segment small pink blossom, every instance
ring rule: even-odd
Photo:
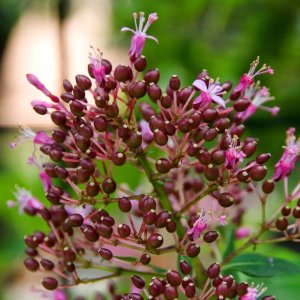
[[[92,46],[91,48],[95,54],[93,56],[91,52],[89,55],[90,63],[92,67],[92,71],[96,81],[99,86],[108,79],[106,79],[105,67],[102,63],[102,53],[98,48],[96,52]]]
[[[39,90],[42,92],[54,102],[57,103],[59,103],[59,98],[51,93],[39,80],[35,75],[31,74],[27,74],[26,76],[28,81]]]
[[[254,284],[253,284],[247,288],[247,294],[243,295],[240,299],[241,300],[255,300],[259,298],[266,290],[268,288],[262,288],[262,285],[258,285],[255,287],[254,288]]]
[[[277,181],[283,178],[288,176],[295,167],[295,164],[300,153],[300,139],[299,137],[296,141],[296,138],[294,134],[295,132],[295,128],[289,128],[287,131],[286,146],[284,146],[284,152],[281,157],[280,159],[275,166],[275,171],[273,177],[274,180]]]
[[[154,135],[149,126],[149,123],[144,120],[141,120],[139,123],[139,128],[140,128],[143,140],[143,143],[148,144],[153,140]],[[147,145],[142,145],[144,146],[143,148]]]
[[[245,227],[241,227],[237,229],[235,233],[236,238],[238,239],[242,239],[249,236],[250,232],[249,228]]]
[[[27,141],[32,140],[33,140],[34,144],[41,144],[39,145],[51,144],[55,142],[42,131],[40,131],[36,133],[34,131],[27,127],[22,125],[19,125],[19,130],[21,133],[21,135],[16,137],[16,142],[13,142],[9,144],[10,149],[11,148],[15,148],[19,145]]]
[[[202,106],[212,102],[212,101],[215,102],[224,108],[225,108],[225,102],[223,98],[220,96],[224,94],[224,92],[222,87],[216,80],[215,84],[211,79],[208,84],[208,86],[205,81],[201,79],[198,79],[193,82],[193,86],[200,90],[201,90],[201,94],[197,97],[193,103],[195,104],[199,104]]]
[[[144,47],[146,39],[151,39],[158,43],[158,40],[154,37],[146,34],[146,32],[152,23],[158,19],[158,17],[156,13],[151,13],[148,17],[148,19],[144,27],[143,27],[145,20],[144,13],[140,11],[139,16],[139,24],[137,24],[138,13],[133,14],[135,25],[135,30],[132,29],[127,27],[123,27],[120,31],[129,31],[133,33],[132,39],[131,40],[131,44],[129,52],[129,55],[135,59],[140,56]]]
[[[228,216],[224,215],[221,215],[220,217],[215,220],[220,222],[219,223],[223,226],[225,226],[227,224],[226,217]]]
[[[39,210],[43,208],[43,206],[41,202],[32,196],[31,192],[23,188],[16,186],[16,191],[13,193],[17,201],[9,200],[7,202],[7,206],[10,208],[15,207],[13,206],[19,205],[19,212],[20,214],[24,212],[25,207],[29,207]]]
[[[238,138],[235,134],[232,138],[230,134],[228,134],[228,136],[230,139],[230,144],[228,149],[226,150],[225,155],[226,158],[225,163],[226,168],[230,169],[234,169],[237,163],[242,162],[246,155],[241,149],[241,148],[238,144]]]
[[[53,300],[68,300],[67,296],[63,291],[59,290],[55,290],[53,293]]]
[[[211,219],[211,214],[204,214],[203,209],[199,215],[199,217],[195,222],[193,226],[193,227],[187,232],[190,236],[191,234],[194,241],[199,238],[202,233],[207,227],[208,224]]]
[[[257,72],[256,69],[260,61],[258,56],[257,59],[251,63],[249,72],[244,74],[243,74],[238,85],[234,88],[233,93],[237,93],[239,94],[243,93],[246,89],[254,83],[254,77],[265,73],[274,74],[274,70],[269,66],[267,66],[264,64]]]

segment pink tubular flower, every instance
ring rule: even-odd
[[[288,176],[294,168],[295,166],[296,161],[300,153],[300,139],[299,137],[296,141],[296,138],[294,134],[295,132],[295,128],[289,128],[287,131],[286,146],[284,146],[284,152],[281,157],[280,159],[275,166],[275,171],[273,177],[274,180],[277,181],[283,178]]]
[[[201,104],[199,105],[203,106],[206,104],[213,102],[211,101],[215,102],[224,108],[225,108],[225,102],[223,98],[220,96],[224,94],[223,88],[220,85],[217,80],[215,83],[211,80],[210,82],[209,80],[208,87],[205,81],[201,79],[198,79],[193,82],[193,86],[201,90],[201,94],[197,97],[193,103],[196,104]]]
[[[23,188],[16,186],[16,191],[13,193],[17,201],[9,200],[7,202],[7,206],[10,208],[15,207],[13,206],[19,205],[19,212],[20,214],[23,213],[25,208],[28,207],[35,208],[33,209],[39,210],[43,208],[43,207],[42,203],[32,196],[32,194],[27,190]]]
[[[39,90],[42,92],[54,102],[57,103],[59,102],[59,98],[51,93],[39,80],[35,75],[31,74],[27,74],[26,76],[28,81]]]
[[[94,54],[93,56],[91,52],[89,55],[90,63],[92,67],[92,71],[94,75],[96,81],[98,85],[100,85],[104,82],[102,81],[106,81],[105,67],[102,63],[102,53],[98,48],[96,53],[95,49],[91,46],[92,51],[93,49]]]
[[[154,37],[146,34],[146,32],[152,23],[158,19],[158,17],[156,13],[152,13],[150,14],[146,23],[144,27],[143,27],[145,20],[144,13],[140,11],[139,16],[139,24],[137,24],[138,13],[133,14],[135,25],[135,30],[132,29],[127,27],[123,27],[120,31],[129,31],[133,33],[132,39],[131,40],[131,44],[129,52],[129,55],[135,59],[140,56],[144,47],[146,39],[151,39],[158,43],[158,40]]]
[[[22,125],[19,125],[19,129],[21,133],[21,135],[16,137],[16,142],[10,143],[9,146],[11,148],[15,148],[19,145],[29,140],[33,140],[34,144],[41,144],[39,145],[51,144],[55,142],[42,131],[40,131],[36,133],[32,130],[29,128]]]
[[[266,290],[268,288],[263,288],[262,285],[258,285],[255,287],[254,288],[254,284],[253,284],[247,288],[247,294],[243,295],[240,299],[241,300],[255,300],[259,298]]]
[[[274,74],[274,70],[269,66],[267,66],[264,64],[256,73],[255,71],[260,61],[258,56],[257,59],[251,63],[250,68],[250,70],[241,77],[240,81],[236,87],[234,88],[233,93],[240,95],[242,93],[251,85],[254,83],[254,77],[265,73]]]
[[[235,134],[232,138],[230,134],[228,134],[228,136],[230,139],[230,144],[228,149],[226,150],[225,155],[226,158],[225,163],[226,168],[230,169],[234,169],[236,165],[238,162],[242,162],[243,160],[246,156],[246,154],[242,151],[240,146],[238,146],[238,138]]]
[[[250,232],[249,228],[245,227],[241,227],[237,229],[235,233],[236,238],[238,239],[242,239],[248,236],[249,236]]]
[[[270,108],[271,107],[262,106],[263,103],[274,100],[274,97],[271,97],[269,91],[266,87],[260,87],[259,82],[258,83],[254,85],[254,84],[247,88],[245,92],[245,98],[251,100],[250,104],[246,110],[237,114],[237,117],[242,120],[240,121],[244,121],[247,119],[256,112],[257,108],[259,108],[263,110],[268,111],[274,116],[279,112],[280,108],[275,106]]]

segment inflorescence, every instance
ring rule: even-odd
[[[273,70],[265,65],[259,68],[259,57],[252,63],[250,69],[233,89],[230,81],[221,82],[210,77],[208,71],[202,70],[190,86],[182,86],[179,76],[173,74],[164,92],[159,83],[160,69],[147,69],[147,59],[142,53],[146,39],[158,40],[145,33],[157,18],[156,13],[150,14],[146,23],[144,13],[134,14],[136,29],[122,28],[133,33],[129,54],[130,64],[113,67],[110,61],[104,58],[101,52],[92,48],[88,70],[89,76],[77,75],[74,82],[63,80],[63,94],[54,96],[32,73],[27,75],[27,80],[50,100],[36,100],[31,103],[37,114],[49,116],[56,127],[51,134],[22,127],[20,136],[9,146],[13,148],[22,142],[32,140],[35,149],[28,162],[37,168],[48,201],[36,198],[26,189],[17,187],[14,194],[17,201],[7,201],[10,207],[18,204],[20,211],[43,219],[49,228],[49,232],[36,231],[24,237],[27,258],[23,262],[29,271],[43,271],[45,275],[40,292],[47,296],[52,290],[51,299],[67,299],[64,289],[83,283],[89,283],[121,276],[131,276],[131,286],[126,294],[120,294],[111,280],[108,287],[110,299],[178,299],[233,299],[248,300],[257,299],[265,292],[265,288],[239,281],[231,275],[222,272],[222,267],[246,248],[267,241],[260,238],[268,231],[279,231],[278,240],[299,240],[300,201],[293,207],[289,204],[300,196],[300,183],[292,191],[288,191],[288,177],[293,169],[300,150],[300,142],[296,140],[293,127],[287,131],[287,142],[282,157],[276,165],[274,175],[267,178],[267,163],[270,153],[255,155],[258,139],[243,136],[245,129],[245,121],[259,109],[270,111],[274,115],[280,110],[276,107],[263,107],[263,103],[273,100],[268,89],[255,80],[260,74],[273,74]],[[261,204],[262,220],[260,230],[252,235],[247,227],[242,225],[245,212],[245,196],[255,192]],[[137,168],[152,187],[148,193],[141,184],[135,192],[115,178],[114,171],[124,165]],[[247,239],[242,247],[236,249],[222,260],[218,248],[223,239],[221,232],[225,231],[228,223],[236,226],[236,239]],[[278,181],[285,181],[285,200],[270,219],[266,218],[266,202]],[[165,270],[157,266],[154,258],[172,254],[174,261],[172,270]],[[86,269],[98,270],[99,277],[86,278]],[[115,205],[119,212],[109,212],[110,207]],[[268,300],[276,298],[268,295],[261,299]],[[104,299],[101,292],[94,299]],[[178,256],[178,264],[174,254]]]

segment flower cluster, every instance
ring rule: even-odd
[[[286,181],[293,168],[300,151],[299,141],[295,142],[294,129],[289,129],[287,144],[283,156],[276,165],[274,176],[268,179],[266,163],[270,157],[269,153],[255,155],[258,139],[243,136],[245,129],[245,121],[254,114],[258,106],[277,114],[278,108],[265,108],[260,104],[272,99],[267,88],[254,81],[256,76],[266,73],[273,74],[273,69],[264,65],[257,71],[259,57],[252,64],[249,72],[243,75],[240,81],[230,94],[232,82],[212,79],[206,69],[202,70],[190,86],[182,86],[179,75],[173,75],[164,90],[159,83],[160,72],[157,68],[147,70],[147,60],[142,52],[146,39],[157,40],[145,33],[158,16],[154,13],[149,15],[146,25],[144,14],[138,16],[134,14],[136,29],[122,28],[133,33],[129,52],[130,64],[113,66],[110,61],[104,58],[100,51],[92,49],[88,71],[89,76],[80,74],[75,77],[75,81],[63,80],[64,91],[59,97],[54,95],[32,74],[27,75],[28,81],[49,99],[32,101],[33,109],[40,115],[49,116],[56,127],[51,134],[22,127],[20,137],[11,145],[12,149],[25,140],[31,140],[36,147],[28,162],[38,167],[47,200],[37,199],[23,188],[18,188],[14,195],[19,203],[20,211],[42,218],[49,227],[49,232],[37,231],[24,237],[27,258],[23,261],[29,271],[41,270],[48,273],[41,282],[46,290],[54,290],[53,299],[67,299],[62,290],[83,283],[94,282],[120,276],[131,276],[132,287],[125,293],[119,293],[113,283],[108,284],[112,299],[175,299],[183,296],[187,299],[234,299],[249,300],[258,299],[266,290],[243,282],[221,271],[219,264],[215,262],[222,240],[222,234],[229,223],[235,225],[237,238],[241,239],[250,236],[250,230],[243,225],[246,195],[255,192],[262,204],[262,228],[247,240],[246,244],[230,253],[220,262],[224,266],[249,246],[258,244],[262,235],[269,230],[284,233],[278,238],[299,239],[300,202],[292,209],[290,203],[300,195],[300,185],[296,186],[292,193],[286,192],[286,199],[281,208],[267,221],[264,212],[267,198],[274,190],[276,181]],[[141,184],[139,192],[133,191],[116,179],[115,170],[125,165],[135,167],[151,184],[152,190],[146,192]],[[181,261],[168,271],[157,266],[156,258],[175,253]],[[100,277],[86,278],[85,269],[97,269]],[[212,254],[210,258],[200,255],[201,251]],[[38,147],[43,156],[42,163],[37,155]],[[263,296],[263,300],[273,300],[275,296]],[[10,200],[7,204],[11,207],[18,203]],[[97,294],[94,299],[103,299],[102,294]],[[294,219],[287,219],[291,213]],[[110,207],[116,207],[118,213]]]

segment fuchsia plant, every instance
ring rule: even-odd
[[[164,93],[159,83],[160,73],[158,69],[146,70],[147,61],[142,52],[146,39],[157,39],[145,33],[157,18],[156,14],[150,14],[145,26],[144,14],[140,13],[139,18],[134,14],[136,29],[122,28],[133,33],[129,54],[130,64],[115,67],[97,51],[90,55],[89,76],[77,74],[74,84],[65,79],[63,83],[64,92],[57,98],[34,75],[28,74],[27,80],[51,100],[36,100],[32,102],[33,109],[40,115],[48,115],[57,127],[51,134],[22,127],[20,137],[11,145],[12,149],[25,140],[31,140],[36,148],[28,162],[38,168],[47,201],[35,198],[29,191],[18,187],[14,194],[18,202],[8,201],[10,208],[19,202],[20,211],[43,219],[49,228],[49,232],[37,231],[25,237],[26,251],[25,267],[30,271],[44,271],[42,295],[55,299],[70,299],[64,291],[76,285],[123,277],[131,284],[126,293],[121,293],[111,280],[108,287],[109,299],[220,299],[254,300],[260,298],[266,300],[276,299],[274,295],[265,295],[266,288],[239,280],[236,272],[244,272],[250,257],[253,261],[245,273],[250,275],[253,270],[265,272],[272,267],[274,272],[280,260],[253,254],[251,246],[280,241],[300,241],[299,223],[300,213],[300,183],[290,192],[287,179],[294,168],[300,149],[300,140],[296,141],[293,127],[288,130],[285,150],[275,169],[274,175],[267,176],[266,163],[270,157],[269,153],[255,155],[257,140],[252,137],[244,137],[245,121],[252,116],[261,104],[272,99],[267,88],[255,82],[256,76],[266,73],[273,74],[273,69],[264,65],[257,71],[259,59],[253,61],[249,72],[243,75],[239,83],[227,97],[232,87],[231,81],[221,82],[210,77],[206,70],[201,71],[191,86],[183,87],[177,74],[171,77]],[[124,165],[130,165],[140,171],[140,175],[152,185],[151,191],[145,190],[142,182],[137,193],[115,179],[114,171]],[[261,205],[261,221],[256,231],[249,230],[243,223],[243,216],[246,212],[245,197],[254,193]],[[271,216],[266,215],[266,205],[278,181],[284,181],[285,199]],[[234,227],[236,239],[244,239],[239,246],[228,248],[224,233]],[[159,259],[173,258],[177,256],[169,271],[159,265]],[[93,270],[98,276],[89,278],[85,270]],[[93,299],[104,299],[101,290]],[[279,108],[263,108],[276,114]],[[108,213],[113,205],[120,212]],[[275,236],[265,236],[269,232],[277,232]],[[249,248],[250,254],[241,254]]]

